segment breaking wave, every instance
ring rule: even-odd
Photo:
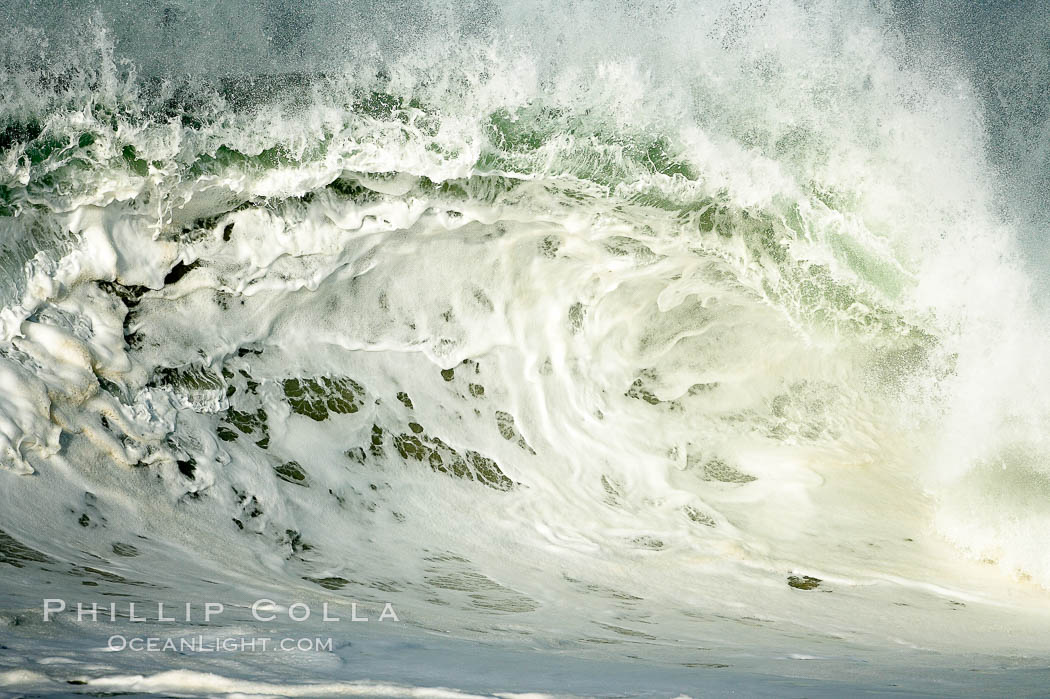
[[[914,48],[887,7],[841,13],[826,5],[772,2],[695,8],[478,7],[463,14],[438,5],[371,18],[406,27],[353,50],[324,34],[327,11],[360,33],[346,7],[266,11],[241,33],[224,51],[219,19],[191,3],[120,18],[87,17],[59,52],[53,30],[7,35],[0,110],[0,452],[5,556],[24,563],[25,550],[89,570],[176,588],[188,556],[245,581],[260,577],[362,601],[397,598],[414,625],[455,635],[609,647],[611,653],[652,653],[682,639],[756,639],[800,632],[864,643],[963,648],[1017,643],[1008,634],[944,638],[944,627],[989,628],[1009,588],[1017,611],[1040,605],[1050,584],[1050,483],[1044,329],[1011,219],[1003,214],[979,96],[964,73]],[[200,27],[201,52],[191,53],[186,27]],[[625,32],[619,47],[598,41]]]

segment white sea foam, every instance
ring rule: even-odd
[[[1050,587],[1046,398],[1042,394],[1046,333],[1011,226],[999,215],[980,111],[966,76],[920,52],[895,30],[892,13],[790,5],[654,11],[618,49],[592,37],[640,22],[629,7],[596,18],[585,3],[550,11],[546,26],[577,20],[590,29],[572,49],[541,33],[527,39],[509,29],[537,19],[528,7],[505,8],[506,32],[376,49],[345,68],[229,80],[211,70],[192,81],[151,81],[117,60],[105,36],[42,71],[7,38],[10,145],[0,170],[5,241],[0,386],[1,529],[52,558],[141,582],[189,591],[201,584],[180,572],[190,557],[201,580],[222,574],[225,594],[256,581],[376,603],[395,599],[415,628],[523,647],[605,648],[606,657],[678,658],[684,647],[750,648],[780,658],[789,639],[802,639],[793,659],[882,651],[900,645],[950,652],[1045,653],[1045,588]],[[288,694],[284,688],[166,674],[127,683],[129,690]]]

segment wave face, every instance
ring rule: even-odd
[[[134,13],[116,6],[89,17],[30,15],[5,39],[0,167],[0,381],[0,529],[53,560],[101,566],[173,589],[192,589],[187,560],[234,582],[259,579],[363,601],[396,600],[419,631],[627,657],[670,657],[683,647],[784,648],[785,639],[842,653],[904,646],[955,652],[1020,652],[1015,630],[1040,623],[1050,579],[1050,484],[1044,327],[1016,241],[1023,236],[1001,195],[1002,164],[987,133],[983,98],[964,68],[921,46],[893,8],[774,2],[712,6],[605,4],[475,6],[243,8],[171,3]],[[1047,636],[1026,635],[1025,653],[1045,651]]]

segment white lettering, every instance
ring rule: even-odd
[[[77,603],[77,621],[80,622],[84,620],[84,617],[90,614],[92,622],[97,621],[98,608],[96,603],[92,603],[90,612],[86,612],[82,603]]]
[[[66,610],[66,601],[59,599],[45,599],[44,601],[43,620],[46,622],[50,621],[50,614],[60,612]]]
[[[251,611],[254,618],[258,621],[267,622],[272,621],[276,618],[276,614],[272,614],[267,617],[260,616],[259,610],[264,607],[271,610],[275,605],[274,601],[267,599],[261,599],[254,602],[251,607]]]
[[[297,622],[301,622],[306,620],[310,617],[311,611],[307,604],[300,602],[296,602],[289,606],[288,611],[288,615],[290,619]],[[295,611],[298,607],[304,610],[303,616],[297,616]]]
[[[204,621],[209,622],[213,614],[222,614],[224,610],[224,604],[209,602],[205,604]]]

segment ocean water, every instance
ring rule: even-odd
[[[0,391],[0,695],[65,694],[215,696],[643,696],[1044,695],[1050,676],[1050,441],[1046,253],[1048,16],[1040,6],[803,2],[223,2],[29,2],[0,9]],[[293,649],[242,647],[261,638],[296,640]]]

